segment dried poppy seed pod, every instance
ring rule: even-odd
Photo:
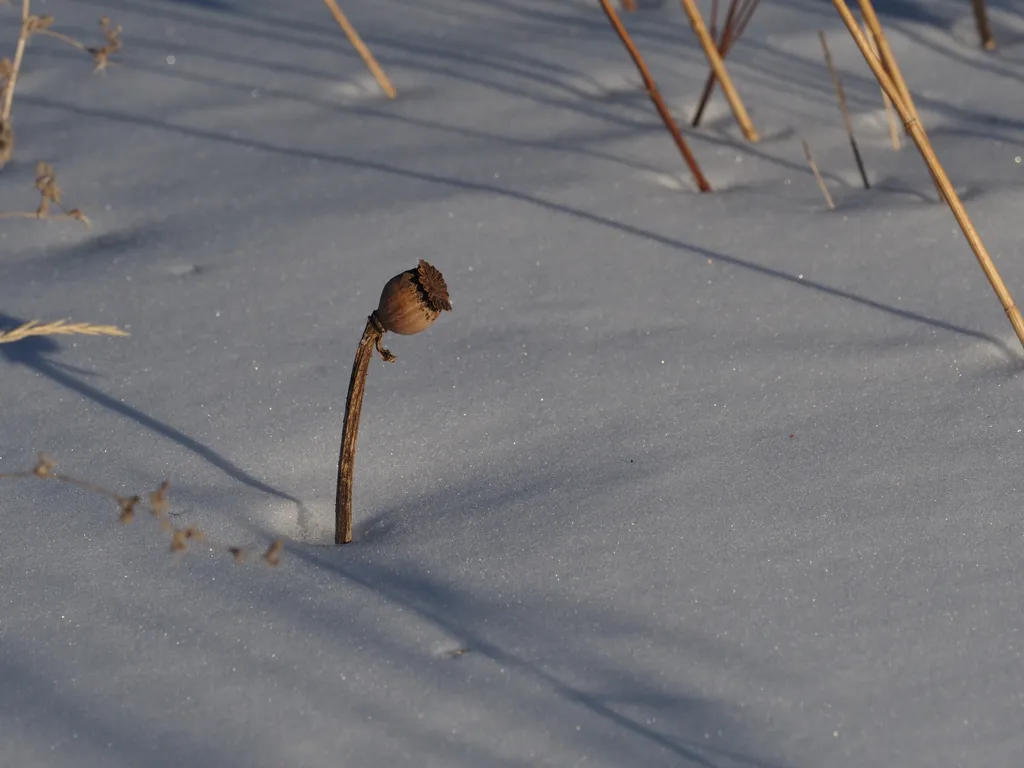
[[[384,330],[403,335],[411,335],[421,332],[431,325],[442,311],[452,309],[447,287],[441,272],[421,258],[416,269],[406,271],[392,278],[384,287],[374,316]]]

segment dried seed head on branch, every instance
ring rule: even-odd
[[[91,228],[91,223],[87,216],[79,209],[64,210],[61,204],[62,192],[57,182],[57,177],[52,165],[43,161],[37,162],[35,186],[40,193],[41,197],[38,207],[34,212],[22,211],[0,213],[0,218],[35,218],[39,219],[59,217],[70,218],[84,223],[87,228]],[[55,217],[50,210],[51,205],[57,208],[60,212]],[[0,135],[0,142],[2,142],[2,135]]]
[[[164,481],[157,490],[148,495],[148,505],[141,495],[123,496],[100,485],[56,471],[56,463],[46,452],[40,452],[36,465],[32,469],[8,473],[0,473],[0,479],[34,478],[55,481],[76,486],[114,501],[119,509],[118,519],[124,526],[134,521],[136,511],[148,506],[153,518],[158,521],[162,530],[170,535],[170,550],[175,553],[188,549],[189,542],[200,542],[208,538],[197,526],[177,527],[168,517],[167,493],[170,482]],[[268,565],[275,566],[279,564],[284,547],[282,540],[274,540],[262,557]],[[241,547],[231,547],[207,541],[209,550],[219,551],[231,554],[236,562],[244,562],[246,553]]]

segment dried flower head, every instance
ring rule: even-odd
[[[417,268],[403,272],[389,280],[382,292],[378,308],[373,315],[384,330],[404,335],[416,334],[430,326],[442,311],[448,311],[452,309],[447,286],[441,272],[427,262],[421,259]]]
[[[115,27],[111,26],[109,18],[103,16],[99,22],[105,37],[105,45],[101,47],[90,47],[86,49],[94,58],[96,64],[93,71],[100,71],[105,70],[109,63],[109,57],[121,49],[122,43],[120,36],[123,28],[119,25]]]

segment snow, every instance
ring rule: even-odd
[[[767,0],[727,62],[763,139],[746,144],[717,93],[702,128],[686,134],[716,193],[700,196],[595,2],[350,0],[342,5],[395,82],[400,98],[388,102],[316,0],[36,0],[59,30],[94,43],[100,14],[123,26],[125,47],[107,73],[91,75],[88,57],[49,38],[32,40],[13,108],[18,145],[0,183],[0,211],[33,208],[35,160],[53,162],[68,206],[83,208],[95,224],[9,220],[0,225],[0,326],[63,318],[124,326],[130,338],[51,337],[0,346],[0,473],[31,468],[40,449],[55,455],[60,470],[126,494],[150,492],[168,477],[175,521],[256,553],[281,536],[286,548],[276,569],[194,545],[179,556],[146,514],[121,527],[113,503],[70,486],[30,479],[0,481],[0,763],[30,766],[568,766],[681,765],[731,767],[1017,765],[1024,754],[1019,476],[1021,347],[913,146],[893,152],[877,87],[829,2]],[[967,2],[876,2],[932,140],[1011,291],[1024,296],[1019,232],[1024,121],[1015,94],[1024,76],[1023,17],[1011,2],[989,1],[999,52],[979,49]],[[455,306],[421,336],[386,338],[397,363],[371,362],[356,462],[356,542],[333,548],[333,490],[345,395],[355,343],[385,281],[422,257],[444,272]],[[626,19],[669,104],[684,122],[703,85],[707,67],[677,4],[648,2]],[[826,29],[874,188],[862,191],[817,40]],[[800,137],[811,145],[839,208],[829,213],[804,160]],[[0,11],[0,37],[14,47],[17,5]]]

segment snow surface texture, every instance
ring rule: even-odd
[[[3,328],[30,318],[117,323],[130,339],[60,337],[0,346],[0,473],[28,468],[44,448],[67,470],[127,494],[149,491],[169,477],[176,522],[257,550],[285,536],[281,566],[241,565],[197,547],[180,558],[147,518],[122,527],[109,500],[35,479],[0,482],[0,764],[12,766],[701,766],[705,768],[1019,766],[1024,758],[1022,634],[1020,349],[999,305],[912,146],[891,150],[877,86],[827,1],[766,0],[728,63],[764,141],[745,144],[717,93],[705,127],[687,133],[716,193],[699,196],[596,3],[540,0],[349,0],[342,5],[394,80],[401,98],[385,100],[318,0],[37,0],[61,30],[93,42],[101,13],[124,26],[125,51],[107,74],[89,75],[89,58],[51,38],[33,40],[14,104],[18,148],[0,183],[0,209],[32,207],[35,160],[54,163],[69,207],[84,207],[96,226],[11,220],[0,225],[0,308]],[[980,51],[966,0],[877,1],[931,137],[1011,290],[1024,300],[1020,226],[1024,194],[1024,17],[1013,0],[989,1],[999,52]],[[331,548],[333,489],[345,394],[355,345],[385,281],[423,257],[444,271],[455,307],[420,337],[386,339],[397,364],[371,363],[356,466],[356,543]],[[646,2],[627,20],[671,107],[685,120],[701,90],[707,67],[677,3]],[[875,188],[861,190],[816,36],[826,29]],[[800,136],[810,142],[839,206],[829,213],[803,159]],[[0,36],[13,51],[18,4],[0,10]]]

